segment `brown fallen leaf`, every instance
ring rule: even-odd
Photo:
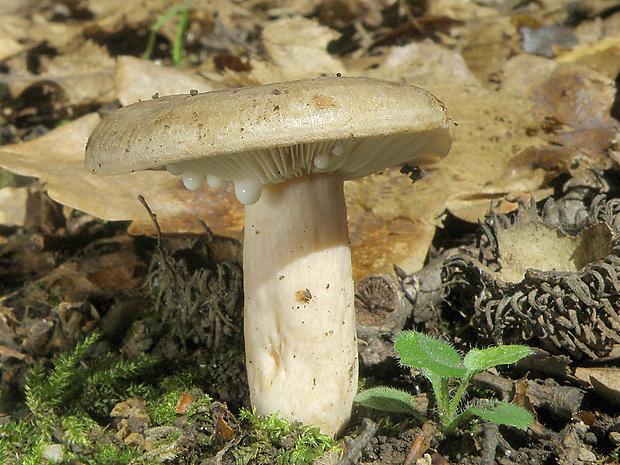
[[[611,79],[615,78],[618,72],[617,64],[620,60],[620,36],[616,35],[602,38],[593,44],[589,43],[579,45],[564,53],[558,56],[555,61],[559,63],[578,63],[597,71]]]
[[[54,22],[45,19],[43,15],[24,15],[17,12],[14,14],[4,14],[0,15],[0,36],[13,39],[21,44],[33,45],[43,43],[52,48],[63,47],[75,41],[78,36],[82,33],[83,26],[70,22]]]
[[[135,234],[154,233],[155,229],[149,216],[136,196],[142,194],[157,215],[163,232],[187,232],[200,233],[204,231],[196,218],[200,217],[218,234],[238,237],[242,227],[242,212],[230,188],[217,191],[205,190],[195,193],[188,191],[181,185],[181,180],[170,175],[166,172],[139,172],[124,176],[110,177],[97,176],[85,171],[83,159],[86,140],[100,119],[97,114],[89,114],[77,120],[62,126],[37,139],[23,143],[0,147],[0,166],[22,175],[41,178],[50,197],[63,204],[108,220],[119,221],[134,220],[129,232]]]
[[[48,59],[42,60],[41,70],[37,75],[37,80],[55,83],[62,89],[63,99],[63,104],[69,107],[97,102],[113,101],[114,97],[113,74],[115,62],[110,56],[106,48],[91,41],[86,41],[70,54],[64,54]]]
[[[6,59],[24,51],[27,50],[27,46],[19,42],[13,38],[4,36],[0,36],[0,60],[6,60]]]
[[[517,47],[515,39],[519,36],[511,15],[500,15],[496,14],[471,19],[464,24],[463,50],[462,55],[471,71],[479,78],[482,83],[493,85],[508,59],[513,56]]]
[[[387,79],[399,76],[407,82],[424,86],[444,101],[459,125],[453,147],[449,155],[437,165],[437,173],[424,181],[424,197],[420,198],[414,190],[404,190],[398,185],[382,185],[381,192],[399,189],[398,200],[389,203],[394,207],[393,217],[416,218],[434,224],[445,208],[464,221],[475,222],[486,214],[491,203],[514,192],[523,192],[542,200],[552,193],[551,181],[579,166],[607,169],[615,165],[609,154],[611,142],[618,133],[619,125],[609,114],[614,98],[614,86],[611,80],[587,68],[556,64],[551,60],[523,55],[512,58],[504,67],[504,81],[498,91],[489,91],[482,87],[466,66],[461,56],[432,43],[422,42],[391,48],[381,66],[361,73]],[[561,131],[554,131],[548,122],[555,117],[563,125]],[[587,88],[589,95],[581,95],[580,88]],[[371,202],[367,208],[382,208]]]
[[[218,20],[228,29],[232,29],[241,24],[256,22],[256,18],[241,2],[230,0],[194,0],[190,2],[165,0],[142,0],[138,2],[123,0],[84,0],[84,8],[93,13],[95,18],[90,25],[90,33],[112,34],[127,29],[132,29],[144,30],[149,28],[173,8],[187,5],[191,16],[197,16],[207,21],[217,16]],[[175,39],[178,15],[165,23],[159,31],[171,44]]]
[[[181,414],[186,414],[189,409],[194,402],[194,400],[192,396],[188,394],[181,394],[174,409],[177,412]]]
[[[577,367],[574,372],[575,377],[586,382],[601,396],[615,404],[620,404],[620,368],[614,367]]]

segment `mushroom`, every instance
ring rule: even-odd
[[[410,85],[366,78],[328,77],[206,93],[167,96],[126,106],[105,118],[94,131],[86,147],[85,167],[94,173],[118,174],[147,169],[167,169],[173,174],[182,174],[186,188],[197,189],[205,183],[217,188],[227,181],[234,183],[237,198],[246,205],[243,260],[245,308],[244,327],[247,372],[252,404],[260,414],[279,413],[280,417],[318,426],[324,434],[339,435],[350,419],[353,398],[356,393],[358,371],[353,282],[343,182],[402,164],[422,166],[437,161],[449,152],[455,124],[440,101],[426,91]]]

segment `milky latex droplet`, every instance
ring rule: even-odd
[[[317,155],[314,159],[314,164],[317,168],[322,169],[326,169],[329,164],[329,156],[326,154],[319,154],[321,155]]]
[[[249,205],[253,204],[257,202],[261,195],[262,189],[262,185],[259,181],[247,180],[242,180],[234,182],[236,196],[241,203],[245,205]]]
[[[183,169],[181,165],[179,164],[168,164],[170,165],[166,165],[166,170],[171,174],[177,176],[177,175],[181,175],[183,173]]]
[[[344,152],[344,144],[340,143],[337,143],[333,146],[332,151],[333,155],[338,156],[342,155]]]
[[[225,185],[225,181],[221,178],[214,175],[208,174],[206,177],[206,181],[209,186],[214,189],[218,189],[223,187]]]
[[[204,175],[196,173],[190,172],[185,172],[183,175],[183,182],[186,188],[193,191],[200,189],[204,185],[205,179]]]

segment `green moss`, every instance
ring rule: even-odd
[[[90,465],[124,465],[129,463],[140,455],[136,448],[120,447],[114,444],[108,444],[103,446],[99,446],[92,455],[92,457],[84,461],[82,461]]]
[[[154,402],[149,403],[149,408],[148,410],[149,416],[153,424],[160,425],[171,424],[174,420],[177,414],[175,408],[178,402],[180,394],[178,391],[172,391],[165,394]]]
[[[107,354],[88,361],[85,354],[96,343],[100,336],[93,333],[72,350],[61,353],[48,369],[42,360],[34,364],[27,378],[25,389],[25,401],[30,413],[21,421],[12,420],[0,426],[0,463],[25,465],[48,463],[42,456],[46,447],[60,440],[66,452],[65,456],[70,458],[77,455],[66,451],[89,451],[99,452],[110,455],[111,446],[99,447],[99,441],[103,429],[97,421],[108,416],[111,405],[140,393],[148,394],[150,387],[137,382],[138,376],[151,369],[159,362],[154,357],[144,356],[131,360],[123,360],[119,355]],[[92,463],[129,463],[122,459],[125,453],[113,455],[117,458],[111,462],[94,456]],[[128,457],[136,454],[128,453]]]
[[[212,401],[210,397],[206,395],[198,388],[206,377],[206,370],[194,367],[189,367],[179,373],[166,377],[158,383],[159,388],[155,391],[147,398],[148,410],[151,422],[155,425],[171,425],[175,419],[179,414],[176,409],[178,403],[181,396],[185,394],[191,394],[194,402],[187,413],[191,416],[192,409],[195,410],[197,406],[206,404],[208,408]]]
[[[300,465],[309,465],[326,451],[338,448],[332,438],[319,432],[318,428],[289,422],[274,415],[268,416],[257,415],[256,410],[251,411],[242,410],[239,417],[251,424],[252,429],[247,443],[237,448],[232,450],[238,465],[246,465],[262,456],[261,462],[269,462],[281,465],[295,464]]]

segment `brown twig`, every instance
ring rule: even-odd
[[[404,462],[404,465],[411,465],[421,458],[428,449],[433,438],[438,433],[434,421],[428,420],[423,425],[420,432],[414,441]]]
[[[378,429],[378,425],[370,419],[364,418],[362,425],[362,431],[350,445],[345,454],[337,463],[336,465],[348,465],[356,463],[358,456],[374,436]]]

